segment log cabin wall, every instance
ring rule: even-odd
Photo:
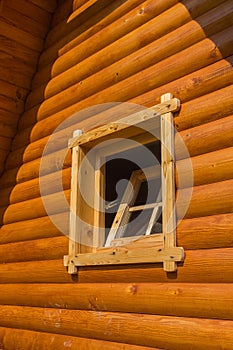
[[[0,62],[0,174],[2,174],[6,158],[11,148],[12,138],[15,136],[19,118],[24,110],[24,104],[31,87],[31,80],[36,71],[38,58],[43,48],[43,44],[46,34],[50,27],[51,16],[56,7],[56,0],[48,1],[31,1],[21,0],[17,1],[7,0],[0,1],[0,19],[1,23],[0,27],[1,37]]]
[[[192,349],[232,349],[233,343],[233,198],[232,194],[233,178],[233,131],[232,81],[233,77],[233,6],[232,1],[210,0],[175,0],[89,1],[90,6],[82,12],[83,1],[59,1],[32,86],[32,90],[27,99],[25,110],[20,120],[11,153],[7,159],[5,171],[0,180],[2,226],[0,232],[0,348],[5,350],[66,349],[165,349],[169,350]],[[191,202],[185,217],[180,223],[177,230],[178,245],[185,247],[186,257],[184,263],[179,265],[177,274],[166,274],[160,264],[108,267],[80,268],[77,277],[71,277],[63,266],[63,257],[68,251],[68,241],[47,216],[40,194],[39,183],[39,167],[42,154],[49,137],[58,125],[72,114],[89,106],[113,101],[132,102],[149,107],[159,102],[160,96],[168,91],[181,100],[182,108],[175,118],[175,124],[189,151],[193,166],[194,184]],[[68,146],[62,139],[48,156],[48,166],[43,178],[48,185],[48,198],[54,205],[52,216],[62,223],[64,232],[68,232],[68,213],[60,204],[54,177],[60,165],[56,163],[56,155]],[[177,170],[181,175],[177,181],[177,202],[178,216],[185,204],[185,193],[190,190],[190,177],[182,149],[176,146]],[[65,195],[69,200],[70,180],[70,154],[63,165],[63,184]],[[80,122],[79,127],[86,131],[104,122],[94,115]]]

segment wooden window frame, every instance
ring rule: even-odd
[[[174,138],[173,113],[180,109],[180,101],[168,93],[161,96],[161,103],[152,107],[121,119],[115,122],[102,126],[73,138],[69,142],[69,147],[72,151],[71,199],[70,206],[69,254],[64,257],[64,265],[68,267],[68,273],[73,274],[78,272],[78,267],[83,266],[147,263],[163,263],[164,270],[168,272],[176,271],[177,263],[184,260],[184,248],[176,246],[176,224],[175,201],[174,154]],[[100,166],[104,157],[108,156],[108,151],[94,154],[95,169],[90,169],[91,165],[86,161],[85,175],[81,176],[80,167],[89,151],[106,140],[110,140],[114,143],[114,138],[128,138],[136,140],[143,144],[148,143],[152,137],[150,133],[139,131],[143,125],[152,125],[156,118],[160,118],[161,152],[162,209],[162,233],[143,236],[136,239],[128,238],[114,242],[114,246],[108,247],[103,247],[104,233],[103,215],[104,211],[103,205],[99,198],[104,197],[104,187],[105,175]],[[85,222],[85,217],[91,217],[93,228],[91,235],[92,246],[85,246],[82,242],[82,238],[88,233],[88,229],[79,222],[76,217],[82,217]],[[84,186],[87,190],[92,201],[90,206],[85,205],[80,190]],[[115,146],[116,154],[124,148],[124,140]],[[96,188],[97,196],[93,194],[93,188]],[[110,152],[115,152],[112,146]],[[94,182],[94,187],[88,185]],[[95,207],[94,211],[91,206]]]

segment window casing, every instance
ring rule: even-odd
[[[144,263],[162,263],[165,271],[171,272],[176,270],[178,262],[184,259],[184,249],[176,246],[175,182],[174,177],[174,140],[173,113],[179,109],[179,100],[173,98],[172,94],[166,94],[161,97],[161,104],[157,105],[150,109],[139,112],[76,137],[69,141],[69,146],[72,150],[72,169],[70,214],[69,255],[64,257],[64,263],[70,274],[76,273],[79,266]],[[147,163],[147,157],[140,156],[140,151],[149,149],[160,160],[156,163]],[[131,165],[129,159],[125,166],[121,165],[121,156],[124,160],[124,153],[130,158],[137,154],[142,166]],[[115,201],[114,192],[118,181],[125,178],[125,167],[128,171],[127,180],[121,187],[121,192]],[[116,205],[116,210],[109,214],[108,210]],[[147,200],[140,203],[140,199],[145,196]],[[147,191],[142,189],[146,182]],[[152,198],[148,200],[148,196],[152,193]],[[117,171],[122,168],[123,172]],[[134,214],[136,218],[132,220]]]

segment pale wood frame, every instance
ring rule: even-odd
[[[68,272],[72,274],[77,272],[77,266],[84,266],[114,264],[149,263],[162,262],[165,270],[169,272],[177,270],[177,262],[184,260],[184,250],[180,247],[176,247],[176,232],[175,195],[174,168],[174,145],[173,112],[178,111],[180,107],[179,100],[173,98],[172,94],[166,94],[161,97],[161,103],[153,107],[121,119],[113,123],[100,127],[74,138],[69,141],[69,146],[72,150],[72,163],[70,231],[69,255],[64,257],[64,265],[68,267]],[[101,194],[104,198],[104,170],[100,168],[101,158],[98,154],[95,155],[97,166],[93,171],[91,178],[97,191],[98,196],[93,195],[93,203],[97,209],[93,211],[89,207],[85,212],[89,210],[89,216],[93,218],[92,222],[94,229],[93,231],[92,248],[88,248],[77,242],[82,242],[82,232],[86,232],[77,221],[77,216],[81,215],[82,199],[78,189],[79,175],[79,168],[81,163],[85,156],[85,152],[104,140],[113,139],[117,137],[133,138],[145,143],[149,141],[150,136],[137,132],[133,127],[139,127],[145,123],[153,124],[153,120],[158,117],[161,118],[161,161],[162,183],[162,210],[163,220],[162,224],[163,232],[159,234],[142,236],[135,239],[130,237],[114,240],[114,247],[103,247],[103,218],[99,212],[103,212],[102,203],[99,199]],[[126,147],[123,142],[110,148],[117,153]],[[108,150],[105,155],[102,150],[101,157],[108,155]],[[86,182],[83,182],[84,187]]]

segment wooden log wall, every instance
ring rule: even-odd
[[[46,35],[50,27],[51,17],[56,7],[56,0],[39,0],[35,1],[23,0],[16,1],[9,0],[0,2],[0,24],[1,38],[0,61],[0,175],[3,172],[6,159],[11,149],[12,140],[16,133],[19,118],[24,110],[24,104],[30,90],[32,78],[36,71],[39,55],[43,47],[43,43]]]
[[[233,178],[233,106],[232,102],[233,84],[233,5],[231,0],[140,0],[90,1],[90,6],[81,11],[84,1],[60,1],[51,24],[32,84],[32,90],[26,101],[26,108],[19,122],[18,131],[12,143],[12,151],[7,159],[5,171],[0,179],[0,186],[2,227],[0,233],[0,344],[5,350],[30,349],[105,349],[145,350],[150,348],[175,350],[186,349],[216,349],[233,349],[233,200],[232,196]],[[88,107],[107,102],[130,102],[149,107],[159,102],[161,94],[169,92],[181,100],[181,111],[175,115],[175,125],[189,152],[193,170],[193,183],[187,165],[190,160],[176,138],[176,172],[178,225],[177,236],[178,245],[185,248],[185,260],[174,274],[165,274],[161,264],[108,267],[80,268],[77,276],[69,276],[63,265],[63,256],[68,252],[68,239],[52,222],[56,220],[64,233],[68,233],[69,213],[60,203],[60,190],[55,181],[57,173],[61,167],[65,197],[69,200],[71,158],[69,152],[61,165],[60,157],[67,146],[63,131],[57,132],[57,141],[46,155],[43,176],[39,179],[39,172],[42,154],[50,136],[59,124],[74,113]],[[91,110],[81,118],[77,126],[85,131],[118,117],[111,108],[100,113]],[[44,182],[46,199],[54,206],[51,217],[47,216],[40,193],[40,179]],[[48,1],[32,0],[33,6],[42,6],[44,11],[51,11]],[[187,203],[187,195],[192,191],[191,203]],[[13,137],[9,124],[4,129]],[[187,209],[185,216],[181,218],[185,205]],[[7,111],[8,115],[15,111]]]

